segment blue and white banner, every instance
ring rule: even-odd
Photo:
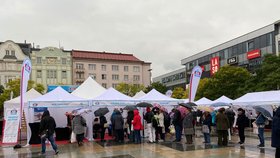
[[[195,66],[192,71],[190,78],[189,89],[189,102],[194,102],[195,97],[199,83],[202,73],[202,68],[199,66]]]
[[[5,120],[4,126],[3,139],[2,143],[17,143],[18,137],[18,131],[20,116],[20,109],[18,108],[8,108],[4,111],[6,115]]]

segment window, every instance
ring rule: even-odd
[[[133,81],[139,81],[140,80],[140,76],[138,75],[134,75],[133,77]]]
[[[124,71],[127,72],[129,71],[129,67],[128,66],[124,66]]]
[[[6,50],[6,55],[10,55],[9,52],[9,50]]]
[[[140,72],[140,67],[138,66],[133,66],[133,71],[136,72]]]
[[[106,80],[106,74],[102,74],[102,80]]]
[[[106,71],[106,65],[101,65],[101,67],[102,71]]]
[[[66,71],[62,71],[62,75],[61,75],[63,79],[67,78],[67,72]]]
[[[15,56],[15,51],[13,49],[11,52],[12,57],[13,56]]]
[[[96,64],[88,64],[89,71],[90,70],[96,70]]]
[[[76,78],[79,79],[84,79],[84,73],[76,73]]]
[[[62,64],[66,64],[66,58],[62,58]]]
[[[112,80],[119,80],[119,75],[112,75]]]
[[[77,63],[76,65],[76,69],[84,69],[83,66],[83,64],[81,64]]]
[[[124,75],[124,81],[128,81],[129,80],[129,76],[128,75]]]
[[[56,70],[47,70],[47,78],[57,78],[57,74]]]
[[[118,84],[113,83],[112,86],[114,88],[116,88]]]
[[[260,38],[260,48],[263,48],[267,46],[267,36],[266,35],[262,35]]]
[[[36,74],[37,78],[42,78],[42,71],[41,70],[37,70],[37,74],[36,72],[37,76]]]
[[[249,41],[248,44],[248,51],[250,51],[254,49],[254,41]]]
[[[102,83],[102,86],[105,88],[107,88],[107,84],[106,83]]]
[[[41,64],[42,62],[42,58],[40,57],[38,57],[36,58],[37,64]]]
[[[118,65],[112,65],[112,71],[118,71],[119,69]]]
[[[96,80],[96,74],[92,73],[89,74],[89,75],[92,79]]]

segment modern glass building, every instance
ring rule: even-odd
[[[252,73],[259,67],[263,60],[266,54],[279,54],[280,40],[280,34],[279,36],[280,28],[280,20],[274,23],[231,40],[191,56],[181,60],[181,64],[185,66],[187,83],[189,83],[189,75],[193,67],[197,65],[201,66],[204,71],[202,77],[211,77],[221,67],[225,65],[234,65],[244,67],[248,69]]]

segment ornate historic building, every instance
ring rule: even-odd
[[[8,40],[4,42],[0,42],[0,85],[2,85],[5,87],[8,82],[16,78],[20,78],[21,67],[24,59],[25,59],[30,56],[31,48],[31,44],[23,43],[16,43],[10,40]]]

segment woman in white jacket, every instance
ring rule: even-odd
[[[156,112],[155,118],[156,118],[158,122],[158,126],[156,130],[156,139],[158,142],[159,138],[159,134],[161,139],[161,140],[165,141],[165,132],[164,119],[164,115],[162,110],[160,108],[160,110]]]

